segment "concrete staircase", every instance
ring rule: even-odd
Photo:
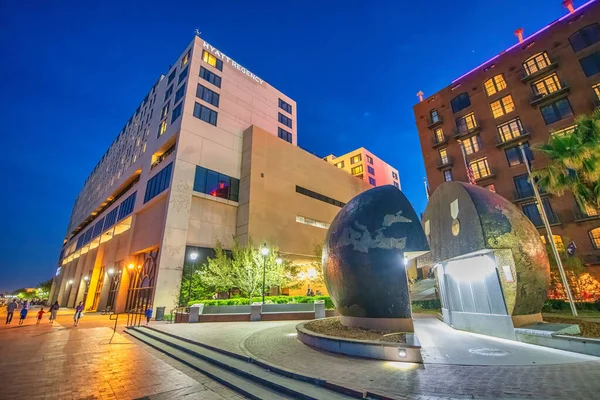
[[[345,388],[323,381],[312,378],[294,374],[264,365],[249,358],[238,354],[232,353],[147,327],[129,327],[125,332],[146,344],[199,371],[220,383],[251,399],[269,400],[282,399],[332,400],[358,398],[374,398],[354,390]]]

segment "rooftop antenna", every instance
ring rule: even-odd
[[[196,34],[194,35],[200,36],[201,32],[200,33],[199,29],[196,28],[194,32]]]

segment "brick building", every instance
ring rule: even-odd
[[[574,9],[570,1],[564,2],[569,13],[524,39],[522,29],[515,30],[516,44],[456,79],[450,85],[415,105],[414,110],[427,175],[432,192],[444,181],[454,180],[467,181],[467,162],[471,167],[477,184],[495,191],[515,203],[540,230],[541,238],[546,239],[540,212],[531,187],[527,180],[527,171],[518,145],[522,143],[535,169],[544,166],[547,161],[542,155],[529,149],[546,142],[552,134],[567,133],[574,128],[576,116],[593,112],[600,104],[600,1],[592,0]],[[577,247],[577,253],[590,267],[590,272],[600,278],[600,214],[597,210],[578,206],[570,192],[560,197],[544,193],[542,200],[553,229],[554,239],[560,249],[572,240]]]

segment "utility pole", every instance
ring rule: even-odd
[[[528,173],[529,179],[533,189],[540,213],[543,222],[548,235],[548,240],[553,251],[560,274],[562,282],[566,292],[572,313],[574,316],[578,316],[571,292],[560,256],[553,239],[553,235],[547,216],[545,208],[543,204],[535,181],[532,175],[528,159],[522,143],[519,143],[519,148]]]

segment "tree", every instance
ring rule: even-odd
[[[37,294],[40,299],[48,299],[49,294],[51,290],[53,280],[51,277],[51,279],[41,282],[38,285],[38,289]]]
[[[571,191],[580,206],[591,206],[600,209],[600,110],[596,110],[591,116],[579,116],[576,121],[577,125],[573,133],[551,136],[547,144],[534,147],[535,150],[547,156],[550,161],[548,165],[532,172],[541,188],[553,194],[561,196],[567,191]]]

